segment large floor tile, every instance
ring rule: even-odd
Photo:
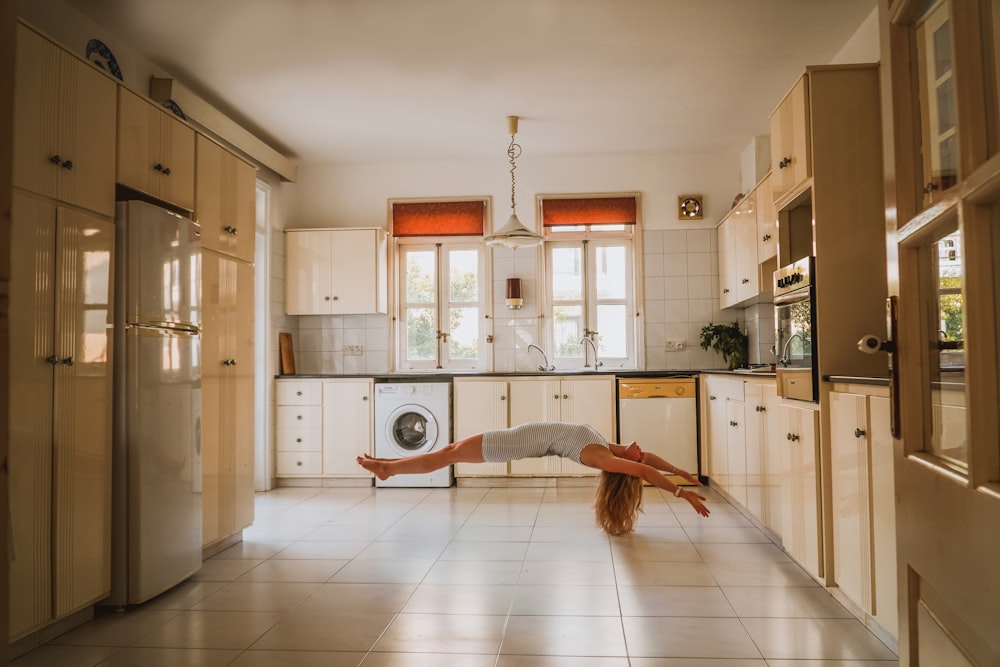
[[[821,587],[801,587],[791,586],[769,587],[743,587],[727,586],[722,590],[740,617],[817,618],[852,618],[851,614],[829,593]]]
[[[743,629],[740,618],[727,618],[624,617],[623,622],[630,655],[637,657],[710,658],[762,658],[748,633]]]
[[[299,611],[285,615],[252,645],[252,650],[294,651],[330,651],[363,652],[369,651],[395,616],[390,613],[357,612],[353,613],[325,613]]]
[[[188,667],[224,667],[229,664],[240,654],[239,650],[166,648],[125,648],[98,664],[102,667],[174,667],[181,665]]]
[[[625,657],[598,657],[527,655],[500,655],[495,667],[629,667],[629,660]]]
[[[652,658],[632,657],[630,667],[770,667],[770,663],[762,659],[727,659],[705,658],[666,658],[662,657]],[[814,665],[811,667],[833,667],[835,666],[825,665]]]
[[[492,654],[457,654],[372,652],[367,655],[361,667],[446,667],[452,665],[459,667],[495,667],[496,656]]]
[[[149,647],[235,649],[243,649],[249,646],[281,619],[280,613],[264,612],[189,611],[184,611],[135,642],[132,646]]]
[[[313,583],[242,582],[233,582],[199,602],[192,609],[203,611],[260,611],[283,612],[290,611],[301,605],[304,601],[320,588],[321,584]]]
[[[416,584],[352,583],[327,583],[319,587],[297,610],[302,612],[335,614],[357,612],[375,612],[394,613],[399,611],[411,596],[416,588]]]
[[[693,562],[678,562],[628,561],[615,563],[618,584],[628,586],[685,586],[717,586],[716,580],[704,563]]]
[[[10,662],[10,667],[52,667],[57,665],[61,667],[92,667],[122,649],[118,647],[108,646],[66,646],[49,644],[40,647]]]
[[[307,560],[324,559],[352,559],[369,546],[369,541],[301,541],[293,543],[273,556],[272,559],[303,559]]]
[[[818,586],[817,582],[794,562],[780,562],[754,561],[746,562],[725,561],[705,563],[712,575],[721,586],[798,586],[813,587]]]
[[[364,660],[366,653],[362,652],[318,651],[307,651],[297,650],[281,651],[259,650],[250,649],[241,653],[233,662],[229,663],[229,667],[356,667]]]
[[[509,613],[516,589],[514,586],[506,585],[463,584],[454,585],[421,584],[414,592],[403,608],[403,613],[434,614],[458,614],[505,615]]]
[[[604,562],[569,561],[560,562],[544,561],[526,561],[523,566],[519,582],[523,585],[574,585],[578,586],[605,585],[615,585],[615,569],[610,561]]]
[[[627,653],[620,618],[616,616],[598,617],[574,616],[533,616],[511,615],[500,651],[502,655],[532,655],[625,657]]]
[[[353,560],[335,573],[328,581],[334,583],[419,583],[434,564],[434,560],[407,560],[403,561],[381,560]]]
[[[730,544],[704,543],[697,544],[696,548],[702,559],[706,562],[724,562],[729,561],[746,562],[755,561],[778,562],[792,562],[784,551],[772,543]]]
[[[292,544],[292,542],[285,541],[281,542],[255,541],[251,541],[244,539],[244,540],[232,546],[213,556],[214,559],[236,558],[237,559],[254,559],[258,560],[270,558]]]
[[[884,660],[894,658],[894,654],[858,621],[854,619],[831,619],[743,618],[744,626],[765,659]]]
[[[123,613],[105,612],[98,615],[91,621],[54,639],[51,644],[64,644],[98,646],[127,646],[173,619],[183,612],[174,610],[150,610],[140,608],[127,610]]]
[[[194,581],[188,580],[150,600],[142,605],[142,609],[179,610],[185,610],[190,609],[210,595],[225,587],[230,582],[222,581]]]
[[[344,560],[286,560],[272,559],[264,562],[243,574],[237,581],[244,582],[307,582],[322,583],[328,580],[350,561]]]
[[[703,521],[696,524],[683,526],[683,530],[691,541],[696,544],[703,543],[770,543],[769,539],[757,528],[750,526],[716,526]]]
[[[372,542],[354,557],[361,559],[379,559],[384,560],[413,559],[432,560],[437,559],[448,546],[449,540],[438,540],[427,539],[416,541],[393,541],[383,540]]]
[[[193,581],[234,581],[261,563],[266,562],[262,559],[210,559],[203,562],[202,567],[188,580]]]
[[[524,559],[530,561],[550,561],[561,562],[580,561],[611,562],[612,552],[606,541],[584,540],[586,541],[567,541],[563,542],[533,541],[527,547]]]
[[[510,561],[520,561],[524,559],[529,547],[529,542],[484,542],[464,541],[451,543],[440,555],[440,560],[445,561],[461,560],[478,562],[491,560]]]
[[[733,617],[737,615],[732,606],[719,588],[706,586],[619,586],[619,594],[622,616],[664,616],[687,617]]]
[[[375,646],[376,652],[397,652],[463,654],[496,654],[499,647],[506,619],[505,615],[464,615],[414,614],[404,613],[398,615]]]
[[[521,574],[522,562],[518,561],[438,561],[427,574],[424,583],[435,584],[477,584],[512,585],[517,584]]]
[[[677,561],[700,562],[704,559],[694,545],[686,542],[667,542],[647,540],[635,540],[633,541],[617,541],[612,544],[612,551],[616,562],[639,561],[648,561],[671,562]]]
[[[511,614],[521,616],[542,615],[553,616],[620,616],[618,589],[613,585],[536,585],[523,582],[517,587]]]

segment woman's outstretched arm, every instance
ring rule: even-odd
[[[674,465],[657,455],[651,452],[643,451],[643,455],[642,462],[658,470],[677,475],[689,482],[699,487],[704,485],[692,474]]]
[[[649,483],[689,502],[698,514],[705,517],[709,516],[710,512],[703,502],[706,498],[694,491],[676,485],[660,473],[657,469],[650,465],[617,457],[607,448],[595,445],[586,447],[581,454],[581,463],[587,466],[607,471],[631,475],[640,478]]]

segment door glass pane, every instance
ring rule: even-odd
[[[965,397],[964,307],[962,288],[964,270],[962,254],[962,238],[959,230],[948,230],[930,245],[925,264],[931,286],[929,308],[931,337],[930,364],[931,435],[927,452],[963,468],[967,466],[968,458],[966,438]]]
[[[958,177],[958,130],[955,89],[952,41],[952,28],[950,18],[951,1],[945,0],[933,4],[917,22],[915,37],[919,71],[919,97],[921,118],[924,205],[929,206],[941,198],[941,193],[955,185]]]
[[[553,306],[553,331],[555,347],[555,358],[560,359],[582,359],[582,350],[580,342],[583,336],[582,306]]]
[[[449,314],[450,335],[449,340],[449,355],[451,359],[476,360],[479,355],[479,309],[475,307],[451,307]]]
[[[627,273],[625,247],[621,246],[604,246],[595,249],[596,279],[597,295],[599,299],[624,299],[627,295]]]
[[[449,288],[450,294],[449,299],[453,302],[475,302],[479,300],[478,274],[478,263],[479,253],[475,250],[451,250],[449,254],[450,284]]]
[[[582,248],[560,248],[552,248],[551,256],[552,264],[552,291],[553,301],[581,300],[583,293],[582,268]]]
[[[406,356],[408,360],[433,361],[436,357],[436,341],[435,308],[406,308]]]
[[[601,357],[624,358],[628,356],[627,314],[625,305],[598,305],[597,312],[599,337],[598,348]]]
[[[435,253],[430,250],[425,251],[410,251],[406,253],[406,302],[411,303],[434,303],[436,290]]]

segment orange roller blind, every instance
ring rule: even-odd
[[[637,203],[635,197],[586,197],[584,198],[546,198],[542,200],[542,217],[544,226],[608,224],[637,224]]]
[[[392,234],[396,237],[431,236],[482,236],[484,232],[485,202],[481,200],[474,201],[457,201],[392,203]]]

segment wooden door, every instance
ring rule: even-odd
[[[615,380],[611,376],[593,379],[564,379],[561,383],[561,418],[563,422],[588,424],[610,440],[614,442],[615,406]],[[566,459],[560,459],[560,473],[566,475],[598,475],[597,470]]]
[[[11,253],[11,290],[9,312],[11,322],[23,324],[10,327],[10,383],[9,430],[10,518],[13,559],[9,568],[10,637],[16,639],[52,618],[51,548],[53,401],[53,368],[62,360],[56,357],[54,335],[55,291],[53,281],[47,278],[55,275],[56,208],[50,202],[14,191],[11,242],[17,252]]]
[[[196,138],[196,218],[202,226],[202,247],[229,255],[247,262],[254,262],[255,226],[255,169],[211,140],[199,134]]]
[[[771,138],[771,162],[772,194],[774,201],[778,201],[806,179],[810,174],[808,111],[808,78],[804,75],[796,83],[780,104],[770,118]]]
[[[286,249],[285,270],[286,285],[285,300],[285,312],[289,315],[313,315],[332,314],[333,257],[331,232],[327,230],[295,230],[285,232]]]
[[[348,381],[323,381],[323,475],[345,477],[372,477],[356,463],[356,457],[373,454],[372,380]]]
[[[899,611],[899,648],[901,665],[1000,665],[1000,566],[1000,447],[996,444],[1000,425],[1000,327],[997,320],[1000,286],[996,279],[1000,256],[1000,146],[996,137],[998,80],[996,66],[1000,35],[996,4],[951,0],[929,3],[898,1],[881,7],[883,43],[883,128],[889,135],[885,168],[889,294],[897,300],[898,318],[894,331],[894,388],[898,403],[894,448]]]
[[[80,61],[25,26],[18,25],[17,89],[15,96],[15,185],[105,215],[114,215],[116,84],[93,67]]]
[[[454,385],[454,440],[458,440],[490,430],[504,429],[508,427],[508,412],[509,404],[507,381],[469,381],[455,380]],[[455,475],[459,477],[470,476],[507,476],[507,463],[460,463],[455,466]]]

